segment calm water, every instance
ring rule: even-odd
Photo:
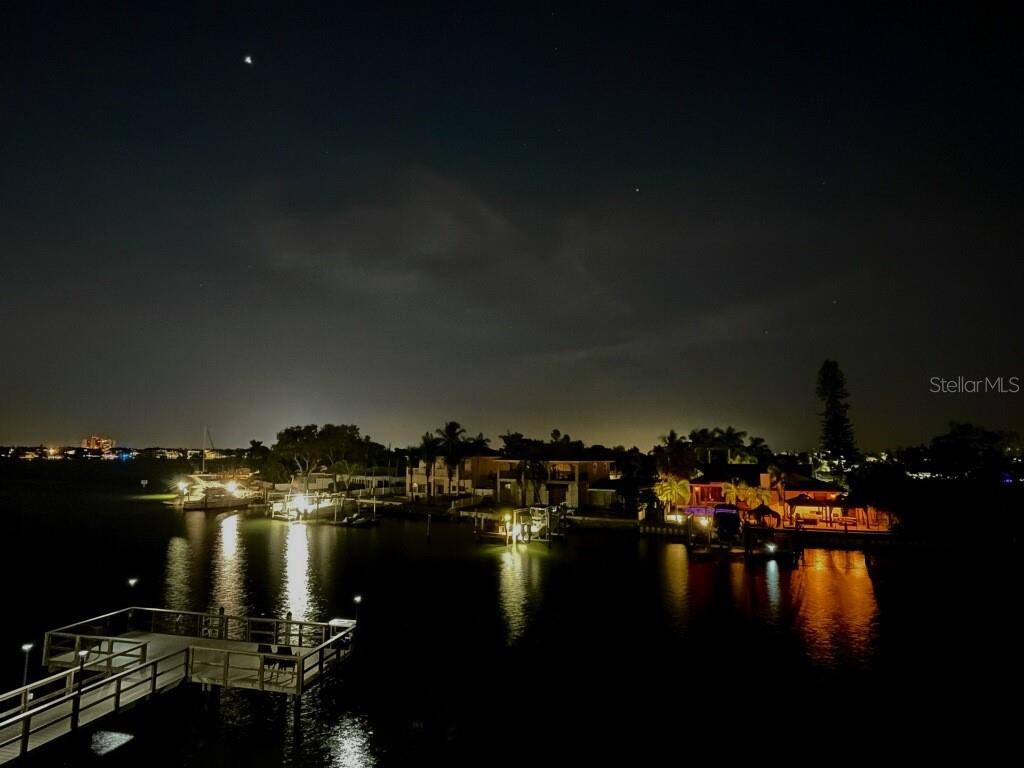
[[[102,725],[102,731],[132,735],[132,740],[103,756],[88,737],[36,758],[44,765],[373,765],[513,761],[564,750],[575,757],[622,754],[633,762],[692,743],[758,750],[781,742],[871,745],[871,736],[849,739],[851,733],[888,733],[918,748],[940,722],[956,725],[947,741],[1000,723],[1001,711],[981,690],[984,685],[1019,687],[1019,576],[1012,554],[995,554],[973,563],[943,553],[898,553],[868,560],[859,552],[811,550],[800,565],[691,562],[681,544],[594,532],[549,549],[479,545],[470,526],[434,524],[430,544],[421,523],[390,519],[376,529],[348,530],[173,510],[114,483],[99,487],[47,482],[9,485],[3,492],[6,527],[2,565],[8,649],[0,658],[4,689],[20,682],[20,643],[41,640],[44,629],[133,603],[197,610],[224,608],[231,614],[284,614],[318,620],[353,615],[352,595],[362,594],[360,652],[339,675],[295,704],[281,697],[229,691],[217,699],[188,688]],[[930,726],[911,725],[920,714]],[[134,594],[126,578],[139,577]]]

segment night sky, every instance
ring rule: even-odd
[[[508,429],[544,436],[554,427],[586,441],[649,447],[666,430],[730,424],[763,436],[777,449],[807,449],[817,441],[815,374],[824,357],[837,359],[846,372],[860,447],[874,449],[924,441],[954,419],[1024,431],[1024,394],[931,394],[929,377],[1024,376],[1022,347],[1021,26],[997,14],[965,17],[932,7],[833,10],[674,4],[666,10],[629,5],[518,3],[503,13],[470,4],[424,10],[326,4],[321,8],[190,9],[183,5],[4,2],[0,15],[0,443],[70,442],[95,431],[134,445],[197,443],[205,423],[220,446],[241,445],[293,423],[354,422],[379,441],[403,445],[449,418],[492,437]]]

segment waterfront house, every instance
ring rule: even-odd
[[[793,472],[787,472],[778,477],[761,470],[755,465],[737,465],[710,468],[699,477],[690,481],[691,497],[685,512],[682,508],[671,510],[666,519],[670,522],[681,522],[683,513],[705,514],[706,510],[718,504],[734,504],[743,513],[762,504],[776,512],[783,526],[837,526],[866,529],[888,528],[890,524],[889,515],[884,511],[846,499],[842,486]],[[752,504],[744,497],[743,487],[759,489],[762,493]]]
[[[590,505],[588,491],[591,484],[617,477],[614,461],[601,459],[572,460],[566,459],[544,460],[523,460],[498,456],[474,456],[462,458],[456,466],[449,468],[443,458],[436,458],[428,473],[428,464],[422,460],[408,469],[406,475],[406,495],[417,500],[426,498],[429,484],[433,497],[449,497],[468,496],[493,499],[497,505],[514,506],[525,504],[555,505],[563,503],[576,508]]]

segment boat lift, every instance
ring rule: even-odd
[[[553,539],[565,536],[565,509],[561,506],[534,506],[514,509],[510,512],[498,517],[498,524],[496,530],[489,530],[483,527],[484,519],[479,519],[480,527],[476,530],[479,536],[503,540],[506,544],[540,542],[550,546]]]

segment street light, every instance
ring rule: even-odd
[[[358,623],[359,610],[359,606],[362,601],[362,596],[358,594],[354,596],[353,601],[355,605],[355,618]]]
[[[134,577],[128,579],[128,584],[130,587],[134,587],[137,583],[138,582],[138,578]]]
[[[89,653],[89,650],[78,650],[79,664],[78,695],[81,696],[84,678],[84,669],[85,661]]]
[[[28,680],[28,669],[30,653],[34,647],[34,643],[26,643],[21,646],[21,649],[25,655],[24,664],[23,680],[22,687],[27,686]]]

